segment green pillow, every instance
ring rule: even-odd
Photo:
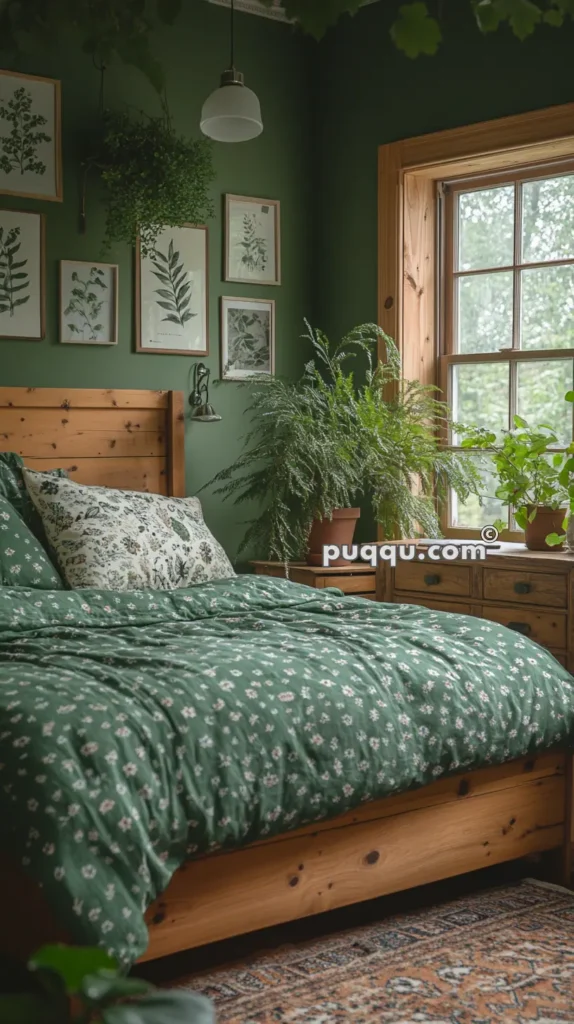
[[[45,534],[41,518],[34,505],[26,489],[22,472],[24,465],[23,459],[16,452],[0,452],[0,495],[7,499],[27,526],[40,541],[43,546],[47,546]],[[58,469],[51,472],[60,477],[67,477],[67,471]]]
[[[25,587],[48,590],[64,590],[62,581],[36,537],[32,534],[25,522],[7,499],[0,494],[0,585],[4,586]]]

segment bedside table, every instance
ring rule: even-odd
[[[369,564],[355,563],[349,566],[329,567],[331,568],[310,566],[303,562],[288,563],[289,573],[289,579],[293,582],[302,584],[318,589],[329,587],[335,587],[350,595],[375,600],[376,582],[376,569]],[[264,561],[251,561],[255,574],[282,578],[286,578],[284,562]]]
[[[526,635],[551,651],[557,659],[572,672],[574,668],[574,558],[571,552],[529,551],[523,544],[503,545],[501,550],[488,555],[485,560],[432,561],[428,560],[399,561],[394,569],[387,563],[381,562],[378,569],[378,599],[382,601],[422,605],[430,609],[475,616],[497,622]]]

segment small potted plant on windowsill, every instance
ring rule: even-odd
[[[495,496],[503,505],[512,509],[518,528],[524,530],[526,547],[531,550],[562,549],[569,518],[568,468],[574,468],[574,459],[567,453],[557,451],[560,442],[551,426],[542,425],[532,428],[521,416],[514,416],[514,430],[504,432],[500,440],[494,432],[481,428],[464,431],[465,436],[461,446],[465,449],[476,449],[490,453],[499,481]],[[506,529],[507,524],[501,520],[492,524],[501,531]]]
[[[239,458],[209,482],[218,484],[215,493],[239,503],[257,501],[261,512],[252,520],[240,547],[285,562],[306,556],[310,564],[322,564],[322,548],[324,544],[351,545],[358,512],[357,501],[363,494],[370,498],[375,519],[386,538],[441,535],[436,502],[452,488],[462,501],[479,492],[480,480],[472,459],[441,446],[437,426],[448,421],[448,407],[434,397],[437,389],[402,379],[398,352],[392,340],[377,326],[369,323],[355,328],[335,346],[307,324],[307,338],[315,353],[298,382],[274,378],[256,381],[248,409],[254,421]],[[367,364],[361,383],[347,367],[350,358],[361,355]],[[371,355],[379,337],[386,343],[386,358],[373,369]],[[346,537],[332,541],[324,531],[345,522],[350,528]]]

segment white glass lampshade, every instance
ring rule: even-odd
[[[237,142],[246,141],[256,137],[262,132],[263,126],[259,101],[255,93],[243,84],[243,75],[233,69],[222,74],[220,87],[209,96],[203,105],[200,126],[203,133],[214,140],[224,142]]]

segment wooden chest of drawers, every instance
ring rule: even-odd
[[[362,563],[354,563],[348,566],[330,568],[309,566],[305,563],[293,562],[288,564],[288,572],[289,578],[292,582],[304,584],[316,588],[335,587],[348,594],[374,600],[376,587],[375,570],[371,565]],[[256,574],[286,578],[285,564],[281,562],[263,561],[252,561],[252,565]]]
[[[574,557],[568,552],[530,552],[522,545],[512,545],[488,556],[483,560],[430,561],[427,555],[420,561],[418,552],[413,561],[398,562],[394,569],[387,563],[381,563],[377,572],[377,599],[390,602],[420,604],[432,609],[471,615],[495,621],[523,633],[550,650],[570,671],[574,672]]]

